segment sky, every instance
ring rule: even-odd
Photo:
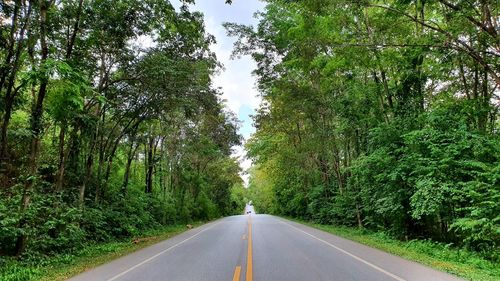
[[[250,73],[257,67],[250,57],[244,57],[232,60],[230,58],[233,48],[234,38],[228,37],[222,24],[225,22],[233,22],[248,25],[257,25],[257,21],[254,17],[255,12],[264,10],[265,4],[258,0],[234,0],[231,5],[225,4],[225,0],[197,0],[195,5],[190,5],[190,11],[199,11],[204,14],[206,29],[208,33],[216,37],[217,43],[212,46],[212,50],[216,53],[218,60],[224,65],[224,69],[218,76],[214,77],[214,85],[222,89],[223,95],[227,108],[236,114],[241,122],[239,132],[246,141],[254,131],[255,132],[250,115],[254,114],[260,103],[260,99],[256,90],[255,77]],[[235,147],[234,156],[238,156],[242,170],[247,170],[251,165],[251,161],[245,158],[245,154],[243,146]],[[180,0],[173,0],[172,3],[176,8],[180,7]],[[241,175],[247,185],[248,183],[248,174]]]

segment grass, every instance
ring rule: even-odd
[[[90,269],[131,253],[138,250],[172,237],[189,229],[184,225],[176,225],[146,232],[142,235],[129,240],[88,245],[82,249],[72,254],[62,254],[55,256],[39,259],[36,263],[19,261],[11,259],[3,260],[0,259],[0,281],[53,281],[64,280]],[[203,223],[194,223],[193,226],[201,225]]]
[[[468,280],[479,281],[500,281],[500,263],[487,260],[479,254],[465,249],[453,248],[448,245],[427,240],[412,240],[407,242],[394,239],[381,232],[374,232],[362,229],[317,224],[287,217],[289,219],[339,236],[404,258],[410,260],[421,263],[438,270],[450,273]]]

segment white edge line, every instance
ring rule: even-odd
[[[282,220],[279,220],[283,223],[307,235],[319,241],[324,243],[337,250],[361,262],[385,274],[391,277],[396,280],[401,281],[406,281],[406,280],[383,269],[359,257],[355,255],[350,253],[345,250],[334,245],[303,230],[296,227]]]
[[[214,224],[206,228],[178,243],[164,250],[145,260],[141,262],[113,277],[109,279],[107,279],[107,281],[111,281],[115,280],[120,277],[139,267],[144,264],[154,259],[168,251],[186,242],[191,239],[221,223],[222,221],[219,222]]]

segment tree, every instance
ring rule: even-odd
[[[79,248],[86,243],[130,237],[143,231],[174,223],[211,218],[235,212],[233,187],[241,184],[238,162],[231,157],[232,147],[241,143],[236,117],[224,108],[220,91],[212,86],[212,78],[220,66],[210,47],[216,39],[206,32],[202,14],[190,11],[186,4],[177,12],[169,1],[151,0],[95,1],[65,0],[61,1],[8,1],[1,4],[0,34],[2,47],[0,53],[0,91],[3,101],[0,107],[2,116],[1,153],[2,170],[0,198],[1,252],[20,257],[41,253],[48,255]],[[138,37],[147,38],[153,43],[149,46],[134,44]]]
[[[255,203],[280,214],[310,219],[320,222],[387,230],[396,237],[406,239],[423,237],[469,247],[487,254],[498,245],[498,218],[487,210],[492,210],[490,198],[496,198],[498,190],[496,183],[499,152],[492,147],[498,146],[498,55],[498,24],[490,14],[499,8],[490,1],[464,3],[455,1],[328,1],[320,0],[286,1],[268,1],[266,9],[258,15],[261,23],[256,28],[230,23],[225,24],[228,34],[236,37],[234,56],[251,55],[257,64],[256,75],[263,102],[254,119],[257,131],[246,146],[256,166],[250,186]]]

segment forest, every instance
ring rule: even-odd
[[[453,249],[467,249],[496,264],[500,262],[500,1],[496,0],[265,0],[266,8],[256,14],[258,26],[225,23],[226,33],[235,40],[233,57],[250,56],[257,65],[253,73],[262,103],[253,117],[256,132],[246,142],[238,132],[241,124],[222,99],[222,90],[214,85],[214,79],[223,69],[212,48],[217,39],[207,32],[203,14],[189,10],[193,0],[184,0],[177,10],[168,0],[1,0],[0,13],[0,277],[5,263],[15,263],[7,280],[25,280],[15,271],[27,264],[36,267],[48,256],[71,262],[70,256],[91,245],[130,240],[152,230],[201,222],[240,213],[250,199],[258,212],[387,234],[401,241],[432,241]],[[244,187],[239,160],[233,155],[234,147],[244,144],[252,164],[248,189]]]
[[[225,25],[228,34],[236,38],[234,57],[250,55],[258,65],[254,72],[263,101],[254,118],[256,132],[245,146],[255,165],[251,170],[250,191],[257,212],[266,212],[328,224],[367,229],[385,233],[404,241],[416,239],[441,242],[449,246],[472,250],[494,261],[500,259],[500,118],[500,3],[494,0],[296,0],[269,0],[266,9],[257,15],[259,22],[257,27],[229,23]]]
[[[177,10],[166,0],[7,0],[0,3],[0,108],[1,120],[0,151],[0,266],[6,256],[36,261],[41,257],[77,251],[89,243],[98,243],[133,237],[149,230],[171,225],[202,221],[242,212],[244,205],[243,199],[237,197],[243,187],[238,160],[232,156],[232,147],[241,143],[238,119],[224,105],[220,89],[214,87],[212,78],[223,68],[210,48],[216,39],[206,32],[203,14],[189,10],[187,1]]]

